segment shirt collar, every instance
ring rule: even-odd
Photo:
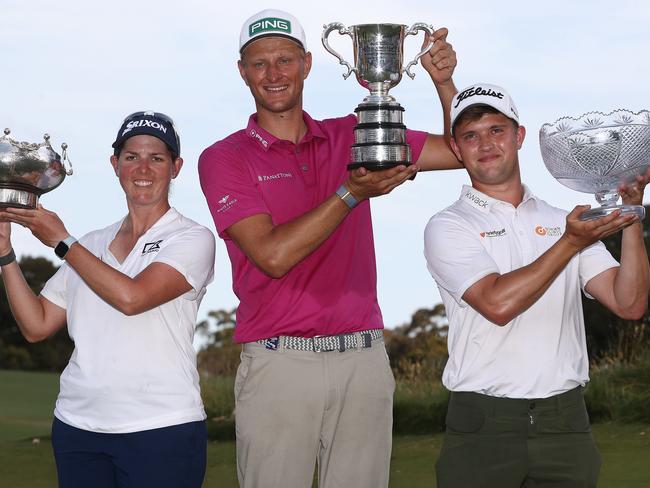
[[[257,118],[256,114],[252,114],[249,118],[249,121],[246,130],[246,134],[251,140],[255,142],[266,152],[272,144],[278,140],[277,138],[259,126],[257,122]]]
[[[510,204],[499,200],[489,196],[468,185],[463,185],[459,200],[487,214],[493,206],[500,204],[511,206]],[[529,201],[535,201],[538,199],[530,190],[526,185],[522,185],[524,190],[524,194],[519,207],[521,207]]]
[[[260,146],[266,152],[273,144],[282,141],[258,125],[256,114],[252,114],[249,118],[248,124],[246,130],[246,135]],[[320,126],[307,112],[303,111],[303,119],[307,127],[307,131],[301,142],[302,143],[308,142],[315,138],[327,139],[326,135],[322,130]]]
[[[142,236],[145,236],[153,229],[167,224],[175,219],[180,215],[174,207],[170,207]],[[121,227],[124,221],[129,215],[122,217],[122,219],[116,223],[116,233]]]
[[[524,194],[520,206],[527,202],[528,200],[532,200],[534,201],[538,200],[538,197],[533,194],[527,185],[523,184],[522,185],[524,189]]]
[[[459,200],[460,200],[484,213],[488,213],[490,209],[498,200],[488,196],[468,185],[463,185]]]

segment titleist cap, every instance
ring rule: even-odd
[[[499,111],[507,117],[512,119],[519,123],[519,118],[517,109],[512,99],[505,89],[499,86],[485,83],[477,83],[466,88],[456,94],[452,100],[451,109],[451,126],[453,127],[457,118],[468,108],[475,105],[487,105]]]
[[[242,27],[240,35],[239,49],[240,55],[246,47],[256,40],[267,37],[284,37],[295,42],[301,47],[306,50],[306,39],[304,30],[298,20],[292,15],[284,11],[273,9],[266,9],[255,14],[245,21]]]

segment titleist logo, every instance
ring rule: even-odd
[[[457,102],[454,108],[457,108],[460,103],[464,100],[473,96],[479,95],[486,96],[491,96],[499,99],[503,99],[504,94],[500,92],[496,92],[491,89],[484,89],[479,86],[477,87],[473,87],[462,92],[458,94],[457,98]]]

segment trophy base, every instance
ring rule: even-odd
[[[375,171],[387,169],[398,166],[403,165],[407,166],[411,164],[411,155],[410,146],[405,143],[362,143],[351,146],[351,161],[347,166],[349,170],[363,167],[370,171]]]
[[[351,163],[347,165],[348,170],[353,170],[358,168],[363,167],[370,171],[378,171],[388,169],[402,165],[407,167],[413,163],[409,161],[398,162],[392,161],[369,161],[367,162],[363,162]]]
[[[9,207],[28,208],[33,209],[37,207],[39,196],[36,194],[26,190],[11,188],[0,188],[0,207]]]
[[[587,211],[580,215],[579,220],[584,221],[589,221],[598,219],[606,216],[618,210],[621,212],[621,216],[634,214],[641,220],[643,220],[645,216],[645,209],[643,206],[631,205],[621,205],[619,206],[598,207]]]
[[[404,108],[391,97],[385,95],[377,96],[373,94],[365,99],[355,110],[357,117],[357,123],[354,128],[355,144],[352,145],[350,162],[347,167],[350,171],[362,167],[370,171],[379,171],[403,165],[407,166],[411,164],[411,151],[406,139],[406,128],[402,120]]]

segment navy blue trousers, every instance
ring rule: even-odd
[[[60,488],[200,488],[205,476],[207,432],[205,422],[201,421],[125,434],[95,433],[70,426],[55,418],[52,427],[52,441]]]

